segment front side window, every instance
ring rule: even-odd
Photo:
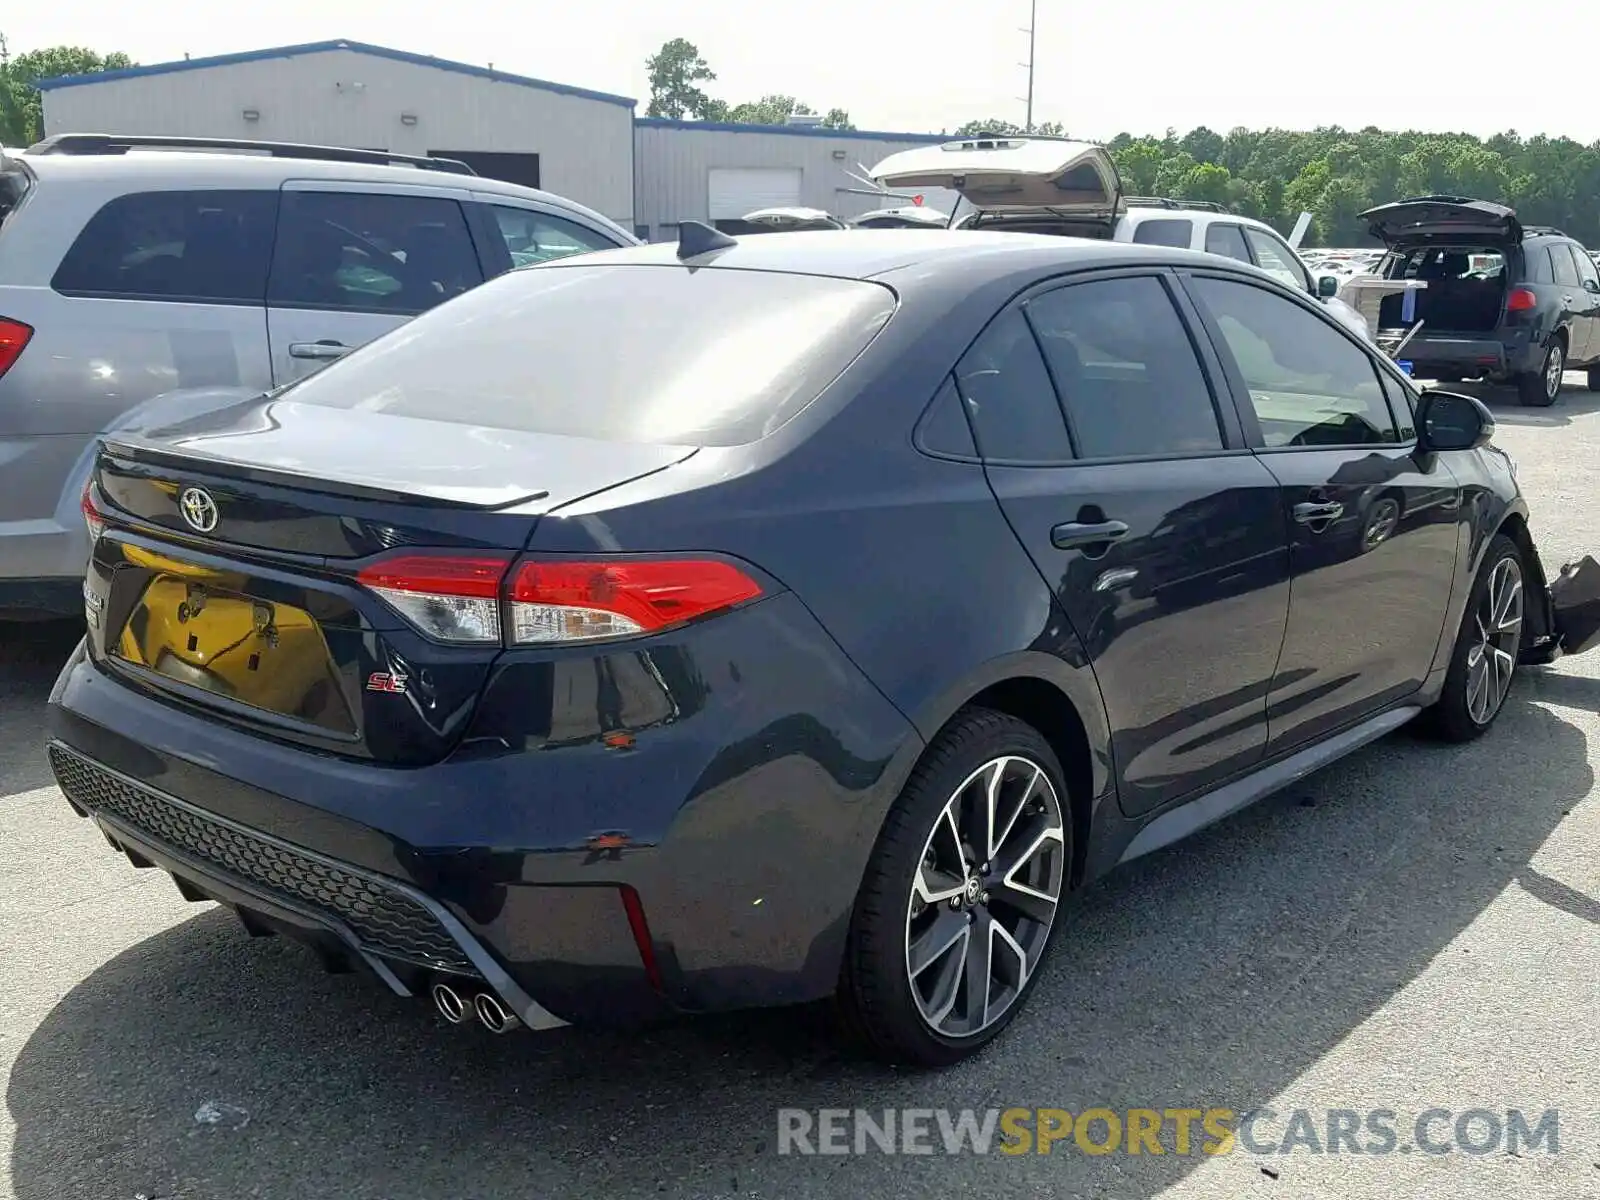
[[[1073,458],[1071,443],[1057,397],[1037,343],[1021,310],[1011,307],[993,321],[959,363],[956,372],[957,386],[969,412],[980,452],[985,458],[1018,462],[1061,462]]]
[[[1248,263],[1253,262],[1240,226],[1226,223],[1212,223],[1206,230],[1206,251]]]
[[[617,243],[575,222],[536,210],[496,205],[490,206],[499,232],[511,257],[513,267],[526,266],[593,251],[616,248]]]
[[[1134,230],[1133,239],[1134,243],[1165,246],[1175,248],[1190,248],[1193,234],[1192,221],[1183,219],[1163,219],[1142,220]]]
[[[419,314],[482,283],[482,274],[460,205],[456,201],[435,197],[380,193],[291,191],[284,196],[267,297],[272,306],[382,313]]]
[[[1162,281],[1152,275],[1093,281],[1061,288],[1030,300],[1026,306],[1071,421],[1081,458],[1098,458],[1194,454],[1220,450],[1224,445],[1210,390],[1186,330]]]
[[[1247,226],[1243,231],[1259,267],[1295,289],[1305,291],[1310,291],[1309,279],[1301,263],[1287,245],[1269,233]]]
[[[1322,447],[1396,443],[1399,438],[1373,363],[1357,345],[1323,318],[1282,296],[1248,283],[1198,276],[1189,285],[1215,321],[1244,381],[1266,447]]]
[[[1600,275],[1597,270],[1594,260],[1587,253],[1580,249],[1574,248],[1574,256],[1578,269],[1581,283],[1586,285],[1592,283],[1600,285]]]
[[[55,290],[68,295],[189,302],[261,305],[265,291],[277,198],[274,191],[193,191],[132,193],[110,201],[90,219],[61,262],[51,283]]]

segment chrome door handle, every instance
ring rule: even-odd
[[[316,342],[304,343],[291,343],[288,348],[291,357],[301,359],[327,360],[338,359],[350,353],[353,348],[332,340],[320,340]]]
[[[1128,525],[1119,521],[1110,520],[1094,523],[1069,522],[1056,525],[1051,532],[1052,545],[1058,549],[1073,549],[1113,542],[1123,538],[1129,531]]]
[[[1344,514],[1344,505],[1336,502],[1322,503],[1308,503],[1296,504],[1292,510],[1295,521],[1308,525],[1334,521]]]

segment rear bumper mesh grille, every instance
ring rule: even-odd
[[[51,767],[65,795],[80,808],[112,818],[158,843],[249,883],[256,889],[317,912],[349,929],[366,949],[376,954],[455,973],[478,974],[464,953],[428,910],[405,893],[374,878],[221,821],[130,782],[54,744],[48,748]]]

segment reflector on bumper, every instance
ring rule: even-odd
[[[1592,556],[1587,556],[1581,561],[1564,566],[1560,575],[1548,585],[1555,631],[1563,654],[1577,654],[1600,646],[1600,562]]]

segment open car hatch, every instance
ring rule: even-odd
[[[1492,245],[1519,243],[1524,235],[1515,210],[1493,202],[1448,196],[1427,196],[1382,205],[1363,212],[1360,218],[1368,223],[1370,233],[1388,246],[1436,241],[1462,241]]]
[[[1116,214],[1122,194],[1118,171],[1104,147],[1092,144],[1022,137],[978,137],[920,147],[895,154],[877,164],[870,173],[874,182],[888,189],[944,188],[956,191],[976,209],[989,212],[1047,211],[1061,215],[1110,217]]]

